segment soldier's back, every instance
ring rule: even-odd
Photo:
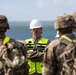
[[[3,66],[5,73],[4,75],[11,75],[9,74],[16,75],[28,75],[28,67],[26,54],[27,54],[26,48],[23,46],[23,44],[17,41],[15,41],[15,40],[10,38],[9,42],[8,42],[5,44],[3,44],[4,47],[3,48],[5,52],[3,53],[2,58],[3,59],[5,60],[4,64],[4,68]]]
[[[76,42],[73,42],[73,40],[76,40],[76,39],[74,39],[70,40],[70,41],[64,38],[62,38],[61,37],[60,42],[57,46],[55,53],[55,62],[54,60],[55,64],[55,70],[54,68],[55,72],[55,75],[76,75]],[[71,43],[71,41],[72,41],[72,42]]]

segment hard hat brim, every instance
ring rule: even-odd
[[[30,27],[30,29],[42,28],[41,26],[36,26],[38,27]]]

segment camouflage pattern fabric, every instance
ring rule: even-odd
[[[0,27],[3,28],[9,29],[10,27],[9,26],[7,17],[3,15],[0,15]]]
[[[55,22],[54,27],[56,30],[58,29],[70,27],[74,27],[75,23],[76,25],[74,18],[70,15],[65,14],[58,16]]]
[[[54,41],[55,42],[52,41],[46,48],[44,55],[44,63],[42,75],[76,75],[76,43],[69,42],[69,41],[64,38],[60,38]],[[76,37],[72,34],[68,34],[65,36],[67,36],[73,40],[76,40]]]
[[[20,43],[16,41],[14,39],[10,39],[10,41],[4,45],[2,45],[0,46],[0,57],[1,59],[0,59],[0,63],[2,63],[2,64],[0,64],[0,69],[2,69],[4,71],[4,74],[3,75],[28,75],[28,70],[30,69],[28,68],[28,64],[27,64],[27,58],[26,58],[26,54],[28,53],[26,52],[26,48]],[[2,60],[4,60],[2,61]],[[1,75],[2,75],[2,74]]]
[[[73,12],[72,15],[76,23],[76,12]],[[75,27],[73,29],[74,32],[76,32],[76,24],[75,22]]]
[[[76,21],[76,12],[73,12],[72,16],[74,17],[75,23]]]

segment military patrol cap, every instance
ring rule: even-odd
[[[72,12],[74,13],[72,15],[76,23],[76,12]]]
[[[75,23],[75,21],[73,17],[73,16],[65,14],[58,16],[55,22],[54,27],[56,30],[69,27],[74,27]]]
[[[6,17],[7,16],[1,15],[0,16],[0,28],[4,28],[9,29],[9,26],[8,21]]]
[[[72,15],[76,23],[76,12],[72,12],[74,13]],[[75,22],[75,27],[73,29],[74,32],[76,32],[76,24]]]

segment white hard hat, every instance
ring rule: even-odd
[[[55,38],[59,38],[60,36],[59,35],[59,31],[57,31]]]
[[[36,19],[33,19],[30,23],[30,29],[38,28],[42,27],[42,25],[40,21]]]

